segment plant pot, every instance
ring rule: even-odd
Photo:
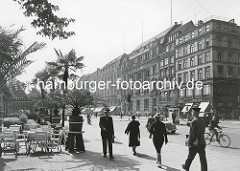
[[[69,131],[76,132],[82,132],[83,120],[82,116],[70,116],[69,119]]]

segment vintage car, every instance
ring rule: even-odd
[[[162,121],[165,125],[167,133],[173,133],[174,134],[176,132],[177,128],[175,124],[168,121]]]

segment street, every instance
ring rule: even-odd
[[[163,145],[162,152],[162,163],[166,169],[158,168],[156,162],[156,153],[151,139],[149,139],[149,134],[145,126],[147,122],[147,118],[143,117],[139,117],[140,125],[140,132],[141,136],[140,145],[137,149],[137,155],[133,156],[132,149],[128,145],[128,136],[124,133],[129,121],[127,117],[123,117],[121,121],[119,116],[113,116],[113,120],[115,132],[116,141],[113,145],[113,153],[115,158],[112,161],[107,158],[103,158],[102,147],[99,124],[99,117],[97,118],[92,117],[92,125],[88,125],[86,118],[84,115],[85,120],[83,126],[84,136],[83,134],[86,153],[73,153],[71,154],[65,151],[59,152],[56,150],[48,157],[46,153],[42,152],[35,152],[30,156],[26,156],[24,147],[20,152],[20,154],[16,156],[12,153],[5,153],[0,160],[0,170],[13,171],[13,170],[60,171],[70,170],[79,171],[124,171],[152,171],[157,170],[178,171],[182,171],[181,164],[183,164],[188,154],[188,149],[185,145],[185,136],[188,132],[188,128],[185,124],[177,125],[178,130],[177,130],[176,134],[168,134],[169,141],[167,145]],[[221,125],[225,133],[231,137],[232,143],[229,148],[224,148],[215,142],[206,147],[206,151],[208,166],[208,171],[240,171],[239,152],[240,151],[239,144],[239,134],[240,126],[239,121],[222,121]],[[200,171],[200,165],[199,158],[197,155],[196,158],[193,162],[190,168],[190,171]],[[68,124],[66,121],[66,127]]]

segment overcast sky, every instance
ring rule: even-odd
[[[23,25],[27,30],[21,35],[26,47],[35,41],[43,41],[48,44],[44,49],[29,56],[30,60],[31,59],[36,61],[26,69],[26,73],[23,73],[18,79],[25,81],[31,80],[36,72],[44,68],[46,62],[56,60],[56,55],[53,48],[60,49],[64,54],[67,53],[72,49],[76,49],[77,56],[85,56],[84,62],[86,66],[79,75],[93,72],[102,67],[110,61],[124,53],[129,53],[142,42],[142,30],[143,32],[143,41],[147,40],[171,26],[171,0],[60,0],[51,0],[52,4],[59,5],[60,11],[57,13],[61,16],[76,19],[75,23],[71,24],[69,29],[75,31],[76,35],[66,40],[61,40],[57,39],[53,41],[36,35],[36,30],[30,26],[31,19],[24,17],[20,8],[17,3],[12,0],[0,0],[0,25],[7,28],[14,24],[11,28],[18,28]],[[230,19],[234,18],[236,23],[240,26],[240,0],[172,0],[172,22],[185,23],[191,20],[194,22],[198,20],[203,20],[211,15],[221,16]]]

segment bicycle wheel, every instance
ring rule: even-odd
[[[211,143],[211,139],[212,135],[209,133],[205,133],[205,138],[207,146],[208,145]]]
[[[222,134],[221,136],[220,134],[219,140],[219,144],[224,147],[229,147],[231,143],[231,140],[229,136],[224,134]]]

